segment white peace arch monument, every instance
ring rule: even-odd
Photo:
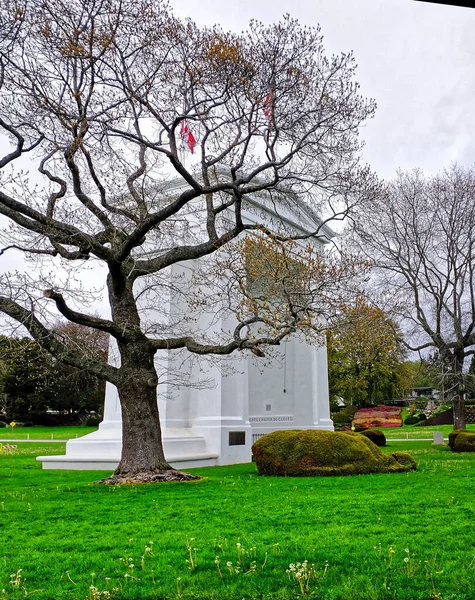
[[[326,348],[312,346],[296,338],[292,338],[277,347],[277,356],[262,367],[255,358],[231,357],[236,363],[230,375],[225,375],[218,366],[210,366],[215,385],[204,389],[192,386],[199,376],[199,365],[192,366],[186,374],[190,384],[172,392],[162,387],[158,398],[166,459],[176,468],[244,463],[251,461],[251,445],[264,434],[280,429],[318,429],[333,430],[333,424],[330,418]],[[67,442],[65,456],[38,456],[44,469],[113,470],[118,466],[121,452],[121,410],[116,387],[107,382],[103,421],[96,432]],[[297,207],[289,202],[282,202],[278,207],[265,196],[256,195],[246,199],[243,209],[243,221],[249,223],[264,223],[271,227],[280,226],[299,235],[314,232],[320,227],[319,236],[311,238],[312,243],[319,247],[335,235],[308,206],[301,204]],[[193,268],[193,262],[172,266],[171,277]],[[197,328],[209,326],[210,316],[202,313],[196,324]],[[164,362],[163,355],[156,360]],[[225,329],[226,323],[217,324]]]

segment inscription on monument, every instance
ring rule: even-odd
[[[260,422],[289,422],[293,421],[294,417],[292,416],[263,416],[261,417],[249,417],[249,422],[253,423]]]

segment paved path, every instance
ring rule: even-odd
[[[64,443],[70,440],[68,439],[52,439],[54,440],[48,439],[24,439],[4,438],[0,438],[0,443],[15,443],[13,444],[20,443]]]
[[[401,442],[420,441],[434,441],[433,438],[386,438],[387,443],[388,442]],[[448,438],[444,438],[443,437],[444,441],[448,441]]]

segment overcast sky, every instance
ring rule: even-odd
[[[367,124],[361,135],[366,141],[364,158],[382,178],[392,178],[398,169],[423,168],[427,174],[433,174],[455,161],[463,165],[473,164],[475,155],[475,10],[406,0],[298,0],[291,3],[283,0],[230,0],[170,0],[176,16],[193,18],[199,25],[219,23],[226,29],[244,30],[252,17],[267,23],[277,21],[287,12],[306,25],[321,25],[325,49],[329,54],[352,50],[359,65],[357,79],[361,85],[361,93],[376,100],[378,105],[375,118]],[[2,256],[0,271],[22,267],[21,257],[13,252]]]
[[[326,51],[330,54],[353,51],[359,66],[357,76],[363,95],[376,99],[378,107],[375,117],[361,133],[367,144],[364,156],[381,177],[392,178],[398,169],[423,168],[428,175],[455,161],[465,165],[473,164],[475,156],[475,10],[406,0],[279,0],[230,0],[170,0],[176,16],[191,18],[201,25],[219,23],[226,29],[237,31],[245,29],[252,18],[268,23],[277,21],[287,12],[304,24],[321,26]]]

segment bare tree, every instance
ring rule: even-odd
[[[358,165],[358,127],[374,113],[374,103],[361,97],[354,79],[355,64],[351,53],[325,58],[319,29],[304,28],[288,17],[269,28],[252,21],[248,31],[238,35],[177,20],[162,3],[145,0],[6,0],[0,8],[0,128],[10,141],[10,148],[0,160],[0,212],[11,224],[2,234],[4,257],[7,250],[17,249],[29,257],[54,257],[54,270],[33,280],[5,274],[1,282],[0,311],[22,324],[42,346],[63,361],[103,377],[118,387],[123,417],[123,451],[117,474],[155,473],[169,468],[163,453],[157,404],[157,375],[153,357],[160,350],[222,356],[245,350],[262,355],[262,346],[275,344],[296,331],[310,332],[316,328],[315,314],[325,314],[323,299],[332,287],[343,292],[349,272],[342,264],[325,266],[317,256],[311,256],[306,302],[295,302],[296,293],[283,293],[285,310],[245,295],[245,277],[238,267],[244,234],[258,232],[282,254],[290,233],[269,228],[263,223],[246,223],[242,208],[250,195],[259,194],[278,209],[284,197],[296,211],[316,211],[323,217],[315,231],[299,236],[300,252],[306,254],[304,238],[323,239],[327,221],[342,218],[365,199],[375,185],[369,169]],[[218,257],[213,264],[232,274],[218,306],[223,310],[223,296],[236,322],[232,330],[206,335],[169,314],[161,323],[148,322],[141,309],[149,298],[170,286],[186,297],[186,281],[170,281],[169,268],[183,261]],[[104,364],[66,348],[45,318],[49,302],[68,320],[109,333],[118,344],[119,366]],[[79,306],[85,292],[73,277],[86,261],[102,264],[111,313],[109,318],[98,318]],[[33,189],[21,169],[25,155],[36,163],[40,183]],[[210,302],[206,291],[200,297],[188,297],[191,314]],[[292,279],[277,272],[283,286]],[[235,305],[242,292],[247,300]],[[236,259],[228,261],[232,248]]]
[[[371,207],[360,212],[356,229],[360,250],[373,261],[378,273],[383,298],[392,299],[393,308],[403,321],[409,342],[407,346],[410,350],[421,351],[427,348],[436,348],[443,365],[446,380],[444,384],[453,401],[454,425],[456,429],[465,429],[464,397],[465,387],[464,364],[466,357],[475,353],[475,169],[453,166],[434,178],[425,178],[421,172],[400,173]]]

